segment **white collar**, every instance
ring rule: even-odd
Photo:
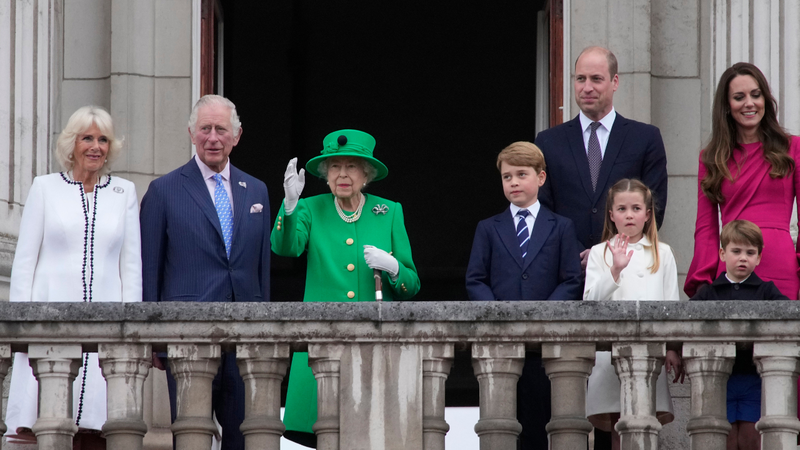
[[[204,179],[213,179],[213,176],[218,173],[214,171],[201,161],[198,155],[195,155],[195,160],[199,168]],[[219,174],[222,175],[222,178],[227,181],[230,181],[230,162],[229,158],[225,165],[225,166]]]
[[[729,278],[727,271],[725,274],[726,279],[732,284],[741,284],[745,282],[751,276],[753,272],[750,274],[744,279],[738,282],[731,280],[730,276]]]
[[[611,110],[608,114],[598,121],[604,128],[610,132],[614,122],[617,115],[615,110],[613,106]],[[581,110],[579,114],[579,118],[581,125],[581,130],[586,131],[587,129],[594,121],[586,116]]]
[[[540,202],[537,200],[534,204],[526,208],[529,212],[532,218],[535,220],[540,210],[541,206]],[[512,217],[516,217],[517,213],[524,208],[521,208],[511,203],[510,206]]]

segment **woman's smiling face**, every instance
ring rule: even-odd
[[[738,75],[729,82],[728,97],[730,113],[736,123],[740,134],[749,134],[757,130],[764,115],[765,100],[760,88],[755,78],[749,75]]]

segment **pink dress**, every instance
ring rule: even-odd
[[[798,251],[792,241],[789,229],[793,206],[800,191],[800,137],[792,136],[790,143],[789,154],[795,161],[798,167],[786,177],[773,179],[769,176],[770,166],[763,156],[761,143],[741,144],[743,151],[736,150],[728,165],[735,181],[723,180],[721,189],[725,201],[717,208],[701,190],[699,182],[705,177],[707,170],[701,161],[698,176],[698,199],[694,254],[687,276],[684,290],[691,298],[704,283],[711,283],[726,267],[719,257],[719,240],[720,228],[718,214],[720,210],[723,225],[737,219],[749,220],[760,227],[764,238],[764,246],[761,263],[755,271],[764,281],[773,281],[782,293],[791,299],[797,299],[800,286],[800,278],[798,274]],[[737,168],[737,161],[741,162],[741,172]]]

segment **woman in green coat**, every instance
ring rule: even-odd
[[[419,290],[420,282],[412,257],[401,204],[361,192],[369,182],[385,178],[388,173],[387,167],[373,156],[375,140],[370,134],[355,130],[341,130],[329,134],[324,138],[322,154],[310,160],[306,166],[307,171],[326,180],[332,192],[304,199],[300,198],[305,181],[305,170],[296,171],[297,157],[289,161],[284,180],[285,198],[271,235],[272,250],[278,255],[296,257],[307,251],[307,271],[304,302],[376,301],[374,272],[381,271],[383,301],[411,299]],[[311,428],[317,417],[316,381],[309,367],[307,353],[295,353],[292,361],[284,419],[287,439],[315,448],[316,439]]]

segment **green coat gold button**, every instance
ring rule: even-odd
[[[353,291],[349,291],[347,294],[347,296],[349,299],[353,299],[355,297],[355,293]]]
[[[355,268],[354,264],[350,263],[352,264],[348,264],[347,269],[347,270],[353,272]]]
[[[346,240],[346,244],[348,245],[352,245],[354,242],[355,241],[351,238],[349,238]]]

